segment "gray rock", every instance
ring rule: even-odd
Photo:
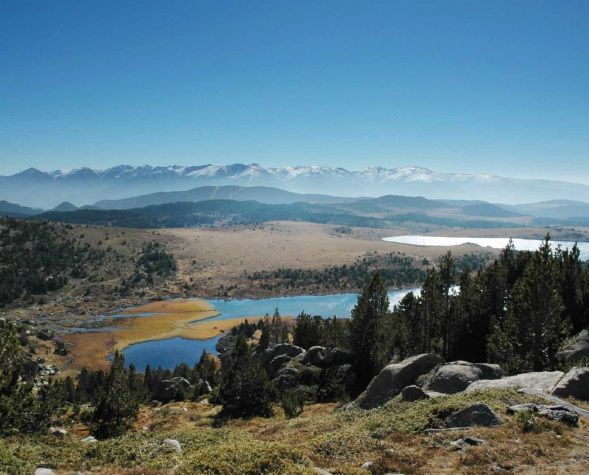
[[[307,350],[304,354],[300,355],[300,360],[301,364],[306,365],[308,364],[316,366],[320,366],[322,362],[325,352],[325,348],[321,346],[313,346]]]
[[[584,329],[567,343],[557,354],[558,358],[565,362],[571,363],[575,363],[585,359],[589,358],[589,329]]]
[[[558,383],[552,392],[552,394],[558,397],[573,397],[579,400],[589,401],[589,368],[585,367],[586,368],[574,368],[567,372]]]
[[[96,443],[97,441],[97,440],[94,436],[88,435],[88,436],[82,439],[81,438],[81,442],[86,443]]]
[[[322,469],[318,467],[313,467],[312,470],[316,475],[332,475],[332,473],[324,469]]]
[[[446,394],[452,394],[464,391],[470,384],[480,379],[483,373],[482,370],[473,364],[463,361],[457,361],[437,366],[429,372],[422,384],[423,389],[434,391]]]
[[[370,461],[366,461],[368,462],[364,462],[361,466],[361,468],[366,470],[370,470],[370,466],[371,468],[373,464],[374,466],[374,462]]]
[[[178,440],[174,439],[165,439],[162,443],[163,446],[168,449],[177,452],[182,452],[182,449],[180,444]]]
[[[429,399],[430,397],[424,390],[415,385],[411,385],[404,388],[401,392],[401,399],[406,402],[411,402],[424,399]]]
[[[450,442],[450,445],[454,447],[458,450],[463,450],[467,447],[483,445],[486,445],[486,441],[482,439],[466,436],[468,437],[461,438],[454,441]]]
[[[337,366],[352,363],[352,354],[350,351],[340,348],[336,347],[326,354],[322,360],[322,366],[327,367]]]
[[[478,402],[458,411],[451,415],[446,420],[446,424],[448,428],[462,427],[483,426],[487,427],[500,425],[502,423],[497,415],[486,403]]]
[[[65,429],[57,427],[50,427],[48,431],[49,433],[50,434],[59,437],[63,437],[67,435],[69,433]]]
[[[285,354],[274,357],[271,361],[268,366],[269,372],[271,377],[273,377],[279,370],[282,367],[286,364],[291,361],[291,357]]]
[[[289,365],[284,365],[278,372],[275,378],[274,377],[274,382],[278,390],[283,391],[290,389],[293,389],[301,384],[301,371],[293,366]]]
[[[489,380],[502,378],[504,373],[500,365],[496,364],[484,363],[473,363],[473,365],[480,369],[482,373],[480,379]]]
[[[168,380],[162,380],[161,382],[164,387],[165,391],[175,391],[181,389],[187,390],[191,388],[191,384],[186,378],[180,377],[175,377]]]
[[[292,358],[304,352],[304,349],[297,346],[284,343],[286,344],[277,344],[272,347],[265,350],[261,355],[262,362],[266,367],[276,356],[286,355]]]
[[[437,365],[444,362],[442,357],[434,353],[418,355],[408,358],[398,363],[387,365],[370,383],[365,392],[360,395],[356,401],[356,404],[363,409],[371,409],[383,405],[402,391],[402,389],[414,383],[418,376],[428,372]]]
[[[560,371],[555,371],[551,372],[533,372],[520,374],[499,379],[493,380],[481,380],[473,382],[466,388],[466,392],[470,392],[479,390],[498,389],[509,389],[530,388],[539,390],[546,393],[550,393],[555,386],[560,380],[563,377],[564,373]]]
[[[524,403],[511,406],[507,409],[508,413],[513,414],[528,411],[537,413],[539,415],[555,421],[561,422],[574,427],[578,426],[579,415],[573,410],[566,406],[558,405],[549,405],[533,403]]]
[[[35,475],[55,475],[55,473],[52,469],[48,468],[44,468],[40,467],[35,470]]]

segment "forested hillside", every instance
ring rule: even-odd
[[[461,226],[469,228],[489,228],[518,226],[514,223],[481,219],[474,219],[457,216],[437,216],[419,212],[399,212],[385,211],[382,215],[374,216],[370,213],[366,214],[338,205],[300,203],[284,204],[266,204],[253,201],[211,200],[209,201],[171,203],[124,210],[108,210],[82,209],[71,212],[49,212],[38,215],[34,219],[54,221],[69,223],[106,225],[137,228],[157,228],[250,225],[279,220],[302,221],[314,223],[376,228],[391,227],[405,222],[433,224],[444,226]]]

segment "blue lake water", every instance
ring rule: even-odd
[[[260,299],[233,299],[229,300],[215,299],[207,301],[221,314],[213,319],[225,319],[272,315],[276,308],[282,316],[296,316],[303,311],[312,315],[320,315],[325,318],[336,316],[346,318],[351,317],[351,312],[357,301],[357,294],[353,293],[315,296],[296,296]],[[209,353],[216,353],[215,346],[219,337],[206,340],[193,340],[181,338],[141,342],[130,346],[123,351],[127,363],[133,363],[139,371],[143,371],[148,364],[152,367],[174,368],[178,364],[184,362],[192,366],[198,359],[204,348]],[[410,291],[418,292],[419,289],[394,290],[388,293],[392,308]]]

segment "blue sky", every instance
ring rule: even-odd
[[[559,178],[589,183],[589,1],[494,0],[402,1],[140,1],[6,1],[0,5],[0,174],[12,173],[30,166],[45,169],[84,167],[103,168],[120,164],[185,164],[255,162],[268,166],[318,163],[357,169],[369,166],[421,165],[440,171],[486,172],[523,177]]]

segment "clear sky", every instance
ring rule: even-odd
[[[589,0],[576,0],[320,1],[94,1],[3,1],[0,6],[0,174],[12,173],[33,166],[44,170],[85,166],[104,168],[118,164],[151,165],[256,162],[266,166],[322,164],[358,169],[368,166],[420,165],[440,171],[488,172],[511,176],[559,178],[589,183]]]

